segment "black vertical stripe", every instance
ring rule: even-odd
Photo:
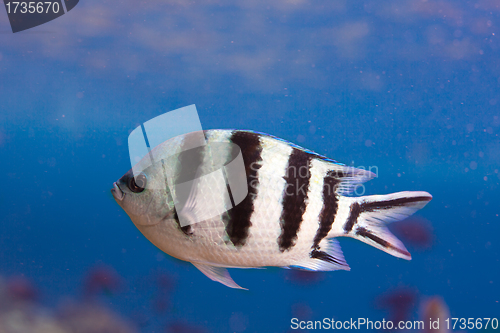
[[[173,156],[169,157],[167,163],[178,162],[175,176],[174,183],[179,184],[193,180],[196,178],[201,176],[199,168],[202,167],[204,158],[206,151],[206,145],[198,146],[195,145],[200,144],[200,135],[198,131],[185,135],[180,147],[180,152]]]
[[[281,225],[281,233],[278,239],[279,248],[281,252],[291,249],[295,244],[300,226],[303,220],[303,215],[307,205],[307,194],[311,175],[310,170],[311,155],[301,150],[293,148],[292,152],[289,158],[288,166],[284,177],[286,184],[283,194],[283,201],[282,214],[280,219]]]
[[[174,200],[176,211],[180,213],[183,211],[190,195],[195,189],[196,184],[195,179],[200,177],[203,170],[203,162],[206,151],[206,145],[199,146],[192,148],[193,145],[201,143],[200,140],[200,132],[194,132],[185,135],[180,147],[180,151],[178,154],[168,157],[166,163],[177,163],[174,174],[171,175],[173,183],[175,196]],[[189,190],[185,189],[180,190],[177,185],[183,185],[188,183],[190,186]],[[189,226],[185,226],[180,229],[186,234],[189,234],[185,231],[192,231],[186,228],[191,226]]]
[[[355,202],[351,204],[350,211],[347,221],[344,227],[344,229],[345,233],[349,233],[353,228],[358,218],[362,211],[362,208],[360,204],[356,202]]]
[[[179,219],[175,205],[172,212],[168,212],[164,218],[167,219],[173,219],[176,223],[178,227],[185,235],[189,236],[193,235],[193,231],[191,225],[189,225],[182,227]],[[170,187],[169,186],[167,176],[165,169],[164,161],[163,159],[161,160],[164,179],[164,184],[168,201],[173,200]]]
[[[323,200],[323,206],[321,211],[319,215],[319,227],[315,236],[312,247],[313,251],[317,249],[320,243],[328,234],[331,229],[333,223],[338,209],[338,198],[335,192],[337,185],[342,181],[338,178],[335,178],[335,171],[331,170],[327,174],[324,178],[322,198]]]
[[[248,187],[248,194],[245,199],[229,211],[229,218],[225,229],[228,236],[233,245],[238,246],[243,246],[246,242],[251,224],[251,216],[254,210],[254,202],[258,192],[259,179],[258,178],[258,171],[261,167],[262,156],[261,158],[262,148],[260,142],[260,135],[256,133],[238,131],[234,131],[230,139],[234,144],[238,145],[241,150],[244,162]]]
[[[177,225],[180,229],[185,235],[190,236],[194,233],[193,232],[191,225],[187,225],[183,227],[181,227],[180,221],[176,210],[174,206],[172,218],[174,219]]]

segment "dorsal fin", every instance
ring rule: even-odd
[[[355,190],[357,186],[376,177],[376,174],[370,171],[349,166],[344,166],[328,163],[326,176],[334,178],[339,180],[339,184],[336,188],[336,193],[340,195],[346,195],[350,194]]]
[[[359,184],[361,184],[376,177],[376,174],[370,171],[345,165],[327,157],[302,147],[283,139],[264,133],[252,131],[237,131],[240,132],[245,132],[265,136],[285,144],[289,146],[293,149],[299,150],[308,154],[315,160],[320,161],[325,164],[326,174],[331,177],[339,180],[336,190],[337,194],[342,195],[351,194]]]

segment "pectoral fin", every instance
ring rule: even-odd
[[[210,279],[221,283],[231,288],[241,289],[248,290],[248,289],[240,287],[239,285],[234,282],[226,268],[207,265],[193,262],[192,264],[197,268]]]

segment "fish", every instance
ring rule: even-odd
[[[111,194],[142,234],[160,250],[173,257],[191,263],[210,279],[229,287],[243,289],[230,276],[227,268],[259,268],[272,266],[311,271],[350,270],[339,244],[337,237],[351,237],[399,258],[411,260],[411,255],[402,243],[386,227],[388,223],[405,219],[426,205],[433,198],[429,193],[422,191],[406,191],[383,195],[353,196],[353,189],[376,176],[373,172],[348,166],[282,139],[260,132],[241,130],[207,130],[201,132],[207,144],[197,150],[198,162],[182,163],[181,158],[172,158],[184,150],[199,132],[188,133],[170,139],[156,146],[131,169],[112,185]],[[227,156],[232,156],[233,144],[239,148],[242,157],[246,197],[219,214],[194,223],[182,224],[182,217],[188,220],[214,205],[214,198],[227,189],[215,183],[198,191],[194,182],[185,205],[179,210],[175,203],[175,190],[165,175],[167,169],[174,172],[198,164],[191,173],[197,179],[210,159],[210,148],[226,143]]]

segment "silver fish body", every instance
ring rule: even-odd
[[[193,134],[186,134],[169,140],[153,149],[156,162],[152,163],[145,158],[139,162],[144,164],[139,186],[135,183],[138,179],[131,170],[115,183],[112,192],[116,200],[144,236],[165,253],[182,260],[191,262],[206,275],[213,280],[234,288],[240,288],[230,277],[226,268],[251,268],[267,266],[275,266],[320,271],[349,270],[339,245],[334,238],[344,236],[355,238],[400,258],[411,259],[410,255],[402,243],[385,227],[385,223],[405,219],[433,198],[426,192],[402,192],[390,194],[359,197],[346,196],[356,185],[373,178],[374,174],[368,171],[346,166],[285,141],[265,134],[248,131],[230,130],[211,130],[203,132],[207,146],[223,143],[234,143],[241,149],[248,187],[248,194],[243,201],[220,215],[182,227],[178,216],[187,212],[176,212],[172,191],[165,179],[165,168],[183,168],[168,158],[161,160],[163,156],[171,156],[182,151],[182,147]],[[195,200],[199,210],[209,206],[219,192],[228,190],[215,181],[197,193]],[[202,167],[211,158],[201,150]]]

